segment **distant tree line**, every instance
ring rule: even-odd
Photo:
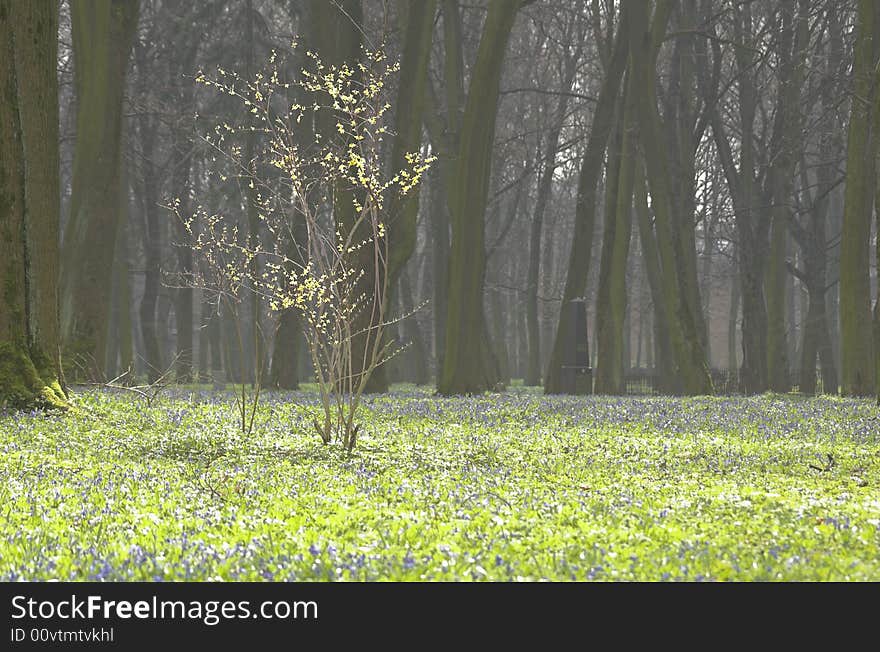
[[[256,189],[231,195],[217,179],[237,174],[202,138],[203,121],[241,123],[242,105],[195,84],[200,71],[235,70],[246,80],[258,74],[273,51],[287,55],[285,72],[295,79],[311,51],[327,63],[359,67],[366,51],[379,50],[401,63],[390,96],[388,135],[382,145],[388,171],[400,169],[411,151],[438,157],[418,191],[384,204],[389,260],[366,284],[388,277],[388,312],[406,316],[382,335],[407,347],[370,376],[368,391],[385,391],[393,381],[432,385],[443,395],[502,390],[516,379],[559,394],[572,335],[561,308],[576,299],[586,302],[589,329],[575,335],[588,341],[596,393],[625,394],[630,372],[650,373],[664,394],[714,394],[718,369],[735,373],[737,390],[876,396],[880,363],[880,307],[877,278],[877,158],[880,141],[880,5],[872,0],[525,0],[332,0],[68,0],[0,1],[0,278],[0,400],[9,405],[66,405],[68,384],[174,377],[178,382],[247,383],[265,366],[271,386],[291,390],[314,377],[296,309],[272,316],[258,293],[245,300],[245,348],[233,347],[234,319],[198,288],[179,281],[202,264],[167,205],[176,199],[181,214],[220,213],[249,238],[267,242]],[[340,186],[329,209],[337,225],[353,223],[357,196]],[[302,143],[318,140],[333,126],[319,118],[301,122]],[[259,134],[249,133],[239,143],[245,161],[261,148]],[[371,346],[368,328],[356,346]]]

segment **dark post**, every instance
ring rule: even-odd
[[[592,394],[592,371],[590,364],[587,330],[587,319],[585,303],[584,299],[574,299],[563,306],[562,318],[568,321],[569,326],[567,330],[568,338],[565,343],[562,368],[562,392],[568,394],[583,395]]]

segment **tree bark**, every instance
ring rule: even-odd
[[[403,28],[404,36],[398,92],[395,107],[394,131],[396,135],[392,146],[390,170],[391,176],[407,166],[406,155],[420,151],[422,140],[423,115],[427,97],[426,86],[437,0],[404,0],[399,4],[405,15]],[[388,261],[386,271],[388,292],[385,298],[386,304],[391,305],[392,294],[404,267],[415,249],[417,217],[419,206],[419,192],[417,188],[402,197],[395,190],[387,200],[386,215],[388,246]],[[365,392],[387,392],[389,385],[385,365],[380,365],[372,373],[365,388]],[[363,358],[363,353],[356,353],[356,358]]]
[[[457,173],[451,191],[452,238],[449,271],[449,302],[446,325],[446,342],[443,368],[437,390],[444,395],[477,393],[494,388],[498,380],[485,321],[483,302],[483,286],[485,270],[484,228],[500,81],[505,50],[520,4],[503,0],[491,0],[471,78],[466,105],[463,116]]]
[[[553,178],[556,168],[556,155],[559,145],[560,136],[567,110],[569,95],[563,94],[559,100],[552,118],[543,157],[544,165],[538,183],[536,200],[530,228],[528,276],[527,281],[526,314],[528,329],[529,350],[525,384],[531,386],[540,384],[541,379],[540,329],[538,315],[538,290],[542,245],[542,233],[546,208],[551,198]],[[566,62],[565,77],[562,88],[564,92],[570,91],[577,70],[575,57],[570,57]]]
[[[792,217],[790,207],[792,201],[794,177],[801,130],[799,107],[803,66],[799,62],[803,60],[803,49],[808,36],[806,15],[795,16],[795,0],[784,0],[781,4],[782,28],[779,41],[779,85],[776,118],[773,130],[776,148],[771,141],[771,164],[766,177],[772,186],[769,192],[773,202],[771,233],[766,282],[767,294],[767,319],[768,323],[767,354],[768,381],[770,389],[777,392],[790,391],[786,334],[786,260],[788,227]]]
[[[105,344],[112,276],[106,272],[112,267],[118,220],[117,210],[121,188],[120,165],[123,97],[128,60],[137,24],[139,5],[138,0],[71,0],[71,12],[77,104],[77,120],[70,215],[64,234],[61,283],[61,315],[66,354],[77,360],[84,376],[102,377],[104,372]]]
[[[679,378],[673,373],[674,365],[669,334],[669,316],[666,310],[661,268],[654,230],[647,199],[647,192],[643,162],[639,161],[636,167],[634,190],[634,202],[638,223],[640,242],[653,308],[654,353],[651,366],[656,372],[657,389],[663,393],[676,394],[681,392]]]
[[[649,25],[646,4],[634,0],[627,3],[632,21],[630,48],[634,83],[642,95],[638,105],[638,130],[645,156],[647,176],[656,222],[655,228],[662,274],[663,293],[666,312],[669,317],[669,331],[674,363],[673,374],[679,379],[682,392],[693,395],[712,393],[712,383],[692,312],[686,296],[684,278],[686,272],[682,267],[673,226],[673,208],[668,154],[664,147],[656,96],[656,55],[666,30],[671,3],[664,1],[658,2],[653,20]]]
[[[872,82],[875,64],[873,36],[877,28],[877,15],[880,5],[870,0],[859,0],[853,73],[854,82],[847,142],[847,178],[845,193],[840,261],[841,392],[849,396],[869,396],[875,393],[875,370],[873,336],[871,318],[869,265],[870,255],[871,218],[873,203],[875,156],[872,125],[875,90]]]
[[[637,138],[635,131],[636,91],[634,87],[634,76],[628,72],[627,87],[622,100],[623,114],[608,157],[609,167],[606,190],[606,216],[600,267],[599,298],[596,305],[597,317],[598,356],[596,363],[595,388],[596,394],[626,394],[624,371],[629,365],[624,359],[626,331],[624,327],[627,298],[626,275],[631,232],[631,218],[635,164],[635,149]]]
[[[3,288],[0,313],[0,406],[15,408],[67,408],[67,398],[60,366],[57,269],[60,192],[58,143],[57,44],[58,19],[57,5],[47,2],[18,2],[0,0],[0,134],[0,284]]]

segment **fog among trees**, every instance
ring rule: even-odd
[[[207,262],[198,235],[222,226],[257,253],[241,261],[244,276],[265,278],[274,251],[295,267],[315,226],[276,231],[267,215],[294,213],[296,182],[271,166],[272,140],[261,119],[308,103],[298,88],[313,61],[361,81],[387,63],[372,171],[406,189],[375,202],[375,248],[361,246],[353,257],[352,296],[371,297],[373,307],[350,312],[348,378],[362,378],[364,393],[387,391],[392,382],[426,385],[445,395],[500,392],[517,383],[557,393],[755,394],[770,391],[875,396],[880,355],[875,204],[880,116],[878,81],[880,6],[870,0],[576,0],[399,0],[215,0],[84,0],[25,2],[2,0],[0,4],[0,253],[4,303],[0,312],[0,393],[8,403],[63,405],[76,384],[212,383],[294,389],[317,378],[306,315],[295,305],[278,306],[247,282],[230,306],[206,282]],[[371,193],[336,180],[315,201],[315,221],[371,242],[359,222]],[[361,142],[334,121],[334,109],[302,110],[289,135],[297,152],[345,135],[345,147]],[[245,101],[203,82],[234,74]],[[282,91],[258,106],[270,68]],[[384,327],[374,331],[377,296]]]

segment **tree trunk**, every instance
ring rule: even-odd
[[[875,393],[875,368],[870,298],[870,245],[874,182],[875,152],[872,137],[872,108],[875,92],[872,80],[875,64],[873,36],[877,28],[877,15],[880,5],[870,0],[859,0],[854,63],[853,70],[854,82],[847,142],[847,173],[840,258],[840,294],[839,319],[841,334],[841,392],[849,396],[869,396]]]
[[[777,392],[787,392],[790,388],[786,334],[786,268],[787,238],[789,223],[792,218],[790,206],[792,200],[796,158],[796,148],[801,147],[799,109],[803,72],[803,49],[808,38],[806,15],[794,15],[795,0],[786,0],[781,4],[782,28],[779,41],[779,84],[776,119],[773,129],[774,140],[778,145],[775,150],[767,176],[772,186],[770,193],[773,204],[770,248],[767,271],[767,310],[768,314],[767,363],[769,388]]]
[[[737,337],[740,296],[740,284],[735,265],[732,265],[732,271],[729,312],[728,315],[728,372],[736,372],[738,368]]]
[[[65,350],[75,360],[86,377],[103,377],[105,345],[112,276],[106,272],[112,267],[118,220],[119,195],[121,191],[120,162],[123,100],[127,67],[138,18],[139,2],[115,0],[71,0],[71,13],[77,104],[77,120],[70,215],[64,234],[61,283],[61,311]]]
[[[58,139],[57,50],[58,13],[55,3],[0,1],[0,124],[0,284],[3,288],[0,315],[0,406],[15,408],[49,407],[67,408],[67,397],[63,385],[59,355],[59,341],[57,267],[60,194]]]
[[[636,94],[633,74],[628,74],[627,87],[621,104],[624,108],[609,154],[606,193],[606,214],[597,302],[596,306],[597,318],[598,357],[596,362],[595,389],[596,394],[626,394],[624,371],[629,365],[624,359],[625,318],[627,297],[626,277],[629,248],[631,237],[631,218],[635,163],[635,149],[637,136],[634,132]]]
[[[131,228],[128,217],[128,188],[126,183],[124,189],[126,216],[121,238],[117,242],[117,266],[120,311],[119,320],[119,359],[120,371],[125,374],[125,381],[130,382],[134,374],[134,357],[131,282],[129,234]]]
[[[636,168],[634,190],[634,202],[638,222],[640,242],[653,308],[654,353],[651,366],[656,370],[657,389],[663,393],[676,394],[681,392],[679,379],[673,372],[674,366],[669,335],[669,318],[666,309],[662,283],[662,275],[655,235],[647,200],[647,192],[643,165],[640,160]]]
[[[300,336],[302,331],[299,312],[294,309],[290,308],[282,312],[279,319],[279,325],[274,338],[269,384],[273,388],[289,390],[295,390],[299,389],[298,366]]]
[[[406,273],[398,274],[400,301],[403,317],[401,325],[404,342],[410,347],[406,352],[410,360],[412,373],[411,380],[418,385],[427,385],[429,380],[427,357],[427,349],[421,328],[417,319],[417,315],[413,313],[415,306],[412,294],[410,278]]]
[[[398,90],[395,106],[394,130],[395,136],[391,151],[390,176],[407,167],[407,155],[421,150],[423,114],[425,106],[427,74],[432,44],[433,26],[436,10],[436,0],[411,0],[401,3],[404,38]],[[391,305],[392,295],[404,267],[415,249],[417,218],[419,206],[419,192],[417,188],[402,197],[394,190],[387,200],[386,212],[388,255],[387,268],[383,271],[387,276],[386,305]],[[389,384],[384,364],[374,369],[365,388],[366,392],[387,392]],[[364,357],[363,350],[357,350],[352,353],[358,361]],[[369,338],[362,338],[365,347]]]
[[[628,48],[627,11],[625,4],[614,41],[612,55],[609,61],[594,112],[590,133],[579,174],[575,213],[575,225],[562,300],[563,306],[575,299],[585,296],[592,251],[596,207],[597,187],[609,135],[614,119],[614,111],[627,59]],[[561,318],[557,324],[553,345],[544,380],[544,390],[548,395],[562,392],[562,380],[561,369],[565,352],[565,343],[570,340],[569,321]]]
[[[540,329],[538,315],[538,286],[539,282],[542,245],[541,239],[546,209],[551,197],[553,178],[556,168],[556,153],[558,149],[560,136],[567,110],[569,96],[563,93],[558,102],[551,123],[544,152],[544,165],[538,182],[537,195],[531,224],[529,246],[529,261],[527,281],[526,312],[528,328],[529,352],[525,384],[531,386],[540,384],[541,379]],[[570,91],[577,70],[576,61],[573,57],[566,60],[566,70],[562,88],[564,93]]]
[[[434,367],[435,379],[439,379],[439,375],[443,365],[448,296],[449,221],[445,199],[444,172],[439,166],[431,170],[429,193],[431,198],[429,217],[431,221],[430,227],[433,245],[432,288],[432,312],[434,331]]]
[[[450,188],[451,198],[452,239],[449,269],[449,301],[446,326],[446,342],[443,368],[438,387],[439,392],[444,395],[477,393],[494,388],[498,380],[487,332],[482,298],[485,268],[484,227],[500,80],[506,47],[520,4],[503,0],[490,0],[489,9],[472,73],[466,106],[463,116],[457,175]]]
[[[160,274],[162,243],[162,231],[157,205],[159,201],[155,158],[156,125],[152,116],[142,116],[140,130],[144,166],[143,170],[141,208],[143,222],[144,272],[144,290],[139,307],[139,315],[148,382],[155,382],[163,374],[164,370],[159,338],[157,311],[161,281]]]
[[[812,395],[816,394],[816,360],[819,347],[820,335],[820,329],[824,324],[824,312],[819,305],[824,302],[824,296],[817,301],[810,298],[807,314],[803,324],[803,336],[801,350],[799,389],[801,393]]]
[[[671,372],[680,379],[682,392],[693,395],[712,393],[712,383],[690,305],[687,300],[683,278],[686,272],[681,266],[681,260],[673,231],[673,209],[668,159],[661,137],[662,130],[656,97],[656,54],[665,33],[671,3],[659,2],[651,27],[648,23],[647,5],[637,1],[627,2],[632,22],[630,47],[634,82],[643,97],[638,103],[638,130],[645,156],[647,175],[656,222],[656,234],[662,275],[663,293],[666,313],[669,317],[669,332],[675,368]]]

